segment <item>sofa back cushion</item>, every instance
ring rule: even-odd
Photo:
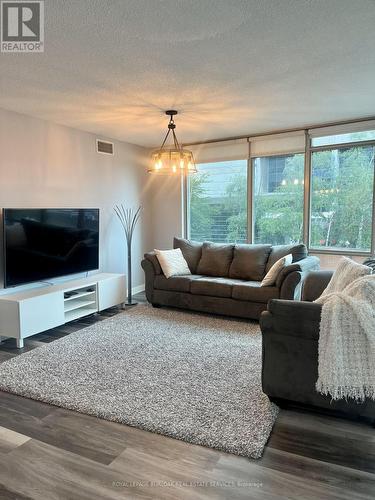
[[[284,257],[289,254],[292,254],[293,259],[293,263],[303,259],[303,258],[307,257],[307,247],[303,244],[298,244],[294,245],[281,245],[273,246],[266,265],[266,272],[268,272],[271,268],[280,258]]]
[[[213,242],[204,242],[202,246],[202,255],[197,268],[197,274],[209,276],[227,277],[229,273],[229,269],[232,262],[234,245],[211,243]]]
[[[272,246],[269,244],[239,244],[234,246],[234,255],[229,272],[229,277],[239,279],[256,281],[260,281],[264,278],[266,265]]]
[[[196,274],[197,268],[202,255],[202,243],[190,240],[174,237],[173,247],[174,249],[179,248],[181,249],[183,256],[187,263],[192,274]]]

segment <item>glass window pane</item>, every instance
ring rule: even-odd
[[[253,159],[253,194],[254,243],[290,244],[302,241],[303,233],[303,209],[304,187],[304,154],[295,154],[294,155],[282,156],[262,157]]]
[[[311,246],[315,248],[338,249],[352,249],[361,251],[369,251],[371,247],[374,168],[374,146],[369,146],[356,147],[335,149],[312,153],[311,230]]]
[[[189,187],[188,191],[189,199],[188,207],[189,227],[189,237],[194,240],[201,241],[207,240],[217,242],[246,242],[247,238],[247,161],[242,159],[237,161],[197,164],[198,173],[189,177]]]
[[[375,140],[375,130],[370,131],[358,132],[334,135],[322,137],[318,137],[312,138],[311,145],[315,147],[338,144],[343,144],[353,142],[365,141],[370,140]]]

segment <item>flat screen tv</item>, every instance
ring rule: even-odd
[[[52,278],[99,269],[99,209],[82,209],[52,208],[50,209],[3,209],[4,258],[4,286],[9,287],[39,281],[44,281]]]

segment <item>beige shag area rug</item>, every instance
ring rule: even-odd
[[[189,442],[256,459],[261,456],[278,413],[278,409],[261,391],[261,337],[259,325],[255,323],[165,309],[154,309],[146,304],[132,309],[0,364],[0,389],[30,398]]]

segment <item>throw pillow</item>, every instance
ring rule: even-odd
[[[363,276],[368,275],[372,273],[372,269],[369,267],[358,263],[346,257],[342,257],[339,262],[337,267],[333,274],[333,275],[326,288],[323,292],[319,298],[314,301],[319,303],[319,300],[330,293],[337,292],[341,291],[355,280]]]
[[[154,251],[162,269],[162,270],[167,279],[174,276],[186,275],[190,275],[191,273],[187,263],[182,254],[181,249],[176,249],[163,251],[155,249]]]
[[[260,287],[270,286],[274,286],[277,280],[278,275],[285,266],[292,264],[293,258],[292,254],[288,254],[275,262],[270,269],[262,281]]]
[[[233,257],[233,245],[220,244],[209,242],[204,242],[202,248],[202,255],[197,268],[197,274],[209,276],[223,277],[227,277]]]

